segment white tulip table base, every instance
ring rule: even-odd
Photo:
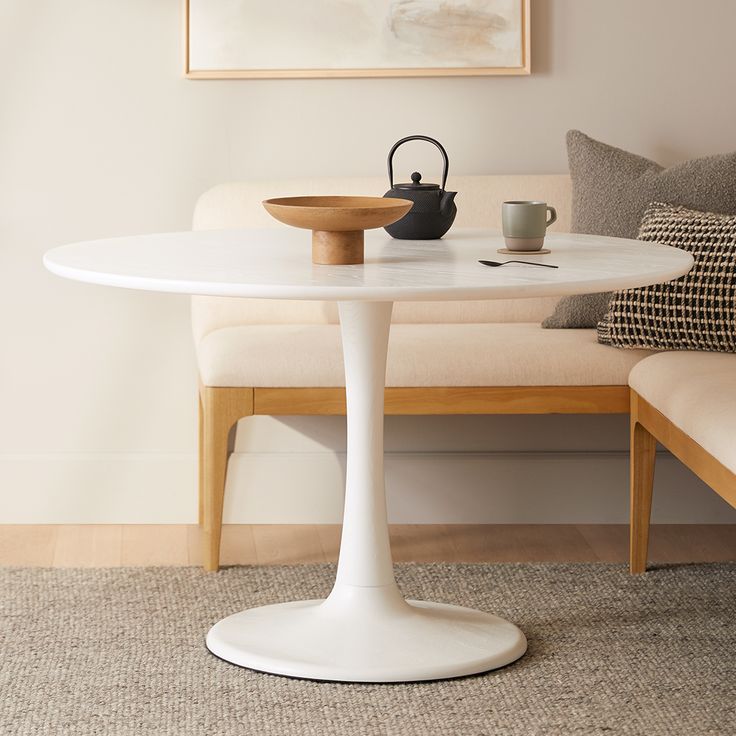
[[[362,682],[402,682],[443,679],[480,673],[507,665],[523,655],[527,648],[526,637],[515,625],[488,613],[448,604],[403,600],[395,587],[358,589],[336,590],[325,600],[292,602],[260,607],[234,614],[216,624],[207,635],[207,647],[214,655],[234,664],[260,671],[293,677],[329,681]]]
[[[308,679],[361,682],[400,682],[439,679],[474,674],[507,665],[526,652],[526,637],[516,626],[491,614],[446,604],[403,600],[395,582],[389,542],[383,470],[383,410],[386,363],[392,302],[339,302],[345,370],[347,409],[347,436],[346,493],[341,545],[336,580],[332,591],[326,600],[281,603],[236,613],[215,624],[206,637],[209,651],[226,661],[260,671]]]

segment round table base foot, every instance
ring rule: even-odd
[[[329,681],[358,682],[400,682],[434,680],[476,674],[507,665],[523,655],[527,646],[525,635],[514,625],[496,616],[476,610],[440,603],[409,601],[398,611],[388,611],[379,616],[348,615],[318,600],[278,604],[251,609],[230,616],[215,624],[207,635],[207,647],[216,656],[231,663],[259,671],[292,677]]]

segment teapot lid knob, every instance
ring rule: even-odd
[[[422,176],[421,173],[417,172],[413,172],[411,175],[411,179],[414,184],[419,184],[421,180]]]

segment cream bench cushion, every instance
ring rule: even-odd
[[[389,340],[386,385],[391,387],[474,386],[568,386],[625,385],[631,368],[652,352],[640,350],[622,350],[598,344],[594,330],[544,330],[536,323],[497,323],[423,324],[393,324]],[[200,374],[205,385],[229,387],[329,387],[345,386],[339,325],[246,325],[215,330],[203,337],[197,350]]]
[[[260,203],[267,197],[309,194],[381,195],[388,189],[385,177],[369,178],[326,178],[302,180],[270,180],[230,183],[216,186],[201,195],[194,209],[193,230],[250,227],[285,227],[268,215]],[[531,175],[527,176],[463,176],[450,178],[448,188],[457,190],[458,215],[454,227],[473,227],[500,228],[501,203],[506,199],[544,199],[557,208],[559,218],[553,229],[566,231],[570,229],[571,185],[569,175]],[[334,303],[192,297],[192,323],[196,345],[213,330],[248,324],[337,324],[337,313]],[[539,322],[552,312],[557,300],[553,298],[442,303],[402,302],[394,306],[393,323],[426,323]],[[305,232],[305,253],[309,252],[309,235]]]
[[[736,355],[729,354],[683,351],[656,354],[636,364],[629,377],[629,384],[632,389],[676,426],[732,472],[736,472]]]

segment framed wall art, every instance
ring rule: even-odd
[[[516,75],[530,74],[530,0],[185,0],[185,76],[193,79],[258,78]]]

